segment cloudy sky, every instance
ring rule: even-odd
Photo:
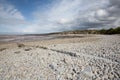
[[[0,33],[26,33],[24,34],[31,33],[48,33],[53,32],[70,30],[85,29],[95,29],[108,28],[120,26],[120,0],[0,0]]]

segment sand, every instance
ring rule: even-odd
[[[11,43],[3,44],[0,45],[0,80],[119,80],[120,78],[120,36],[118,35],[88,35],[84,37],[68,37],[70,38],[65,37],[39,41],[39,40],[36,41]]]

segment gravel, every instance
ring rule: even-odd
[[[6,50],[4,50],[0,51],[0,80],[120,80],[120,36],[118,35],[93,35],[95,36],[84,38],[76,38],[62,39],[61,39],[50,41],[48,39],[49,43],[52,42],[52,44],[46,45],[41,44],[29,43],[30,45],[25,44],[24,48],[14,47],[10,48],[6,48]]]

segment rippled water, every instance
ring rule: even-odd
[[[13,42],[18,42],[29,41],[33,41],[46,40],[54,39],[58,38],[56,39],[70,38],[81,38],[86,36],[84,35],[79,35],[81,34],[77,35],[38,35],[40,36],[36,35],[38,36],[30,35],[25,36],[27,35],[0,35],[0,43]]]
[[[13,36],[9,35],[11,36],[0,36],[0,41],[1,43],[8,42],[15,42],[28,41],[32,41],[43,40],[47,40],[55,37],[51,36]]]

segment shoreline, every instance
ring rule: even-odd
[[[4,46],[8,47],[7,46],[11,47],[12,46],[17,47],[17,44],[23,44],[28,45],[33,44],[38,45],[36,44],[44,45],[57,44],[72,43],[85,42],[89,41],[87,42],[97,40],[102,38],[97,36],[105,36],[103,35],[87,35],[81,34],[83,35],[79,34],[81,35],[77,34],[77,37],[76,34],[71,34],[73,35],[71,36],[68,35],[72,35],[70,34],[66,35],[53,35],[53,37],[49,39],[45,39],[35,40],[24,41],[26,40],[16,41],[12,41],[4,42],[0,42],[0,47]],[[87,39],[88,37],[88,41]],[[90,39],[92,40],[89,40]]]

